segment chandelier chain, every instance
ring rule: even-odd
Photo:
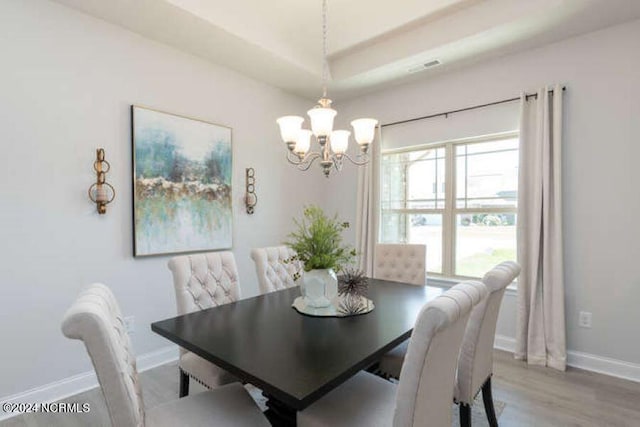
[[[327,18],[327,13],[328,9],[327,4],[327,0],[323,0],[322,5],[322,26],[323,48],[322,71],[323,93],[323,98],[327,98],[327,88],[328,72],[327,49],[327,35],[328,31]]]

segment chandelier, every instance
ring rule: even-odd
[[[322,1],[322,26],[323,48],[322,83],[323,94],[317,105],[307,112],[310,119],[311,130],[302,129],[304,118],[299,116],[285,116],[277,119],[283,141],[286,143],[288,149],[287,156],[289,163],[296,165],[299,170],[307,171],[317,158],[325,176],[328,178],[333,167],[340,172],[345,158],[357,166],[366,165],[369,160],[368,153],[369,147],[374,139],[377,120],[369,118],[356,119],[351,122],[354,132],[354,138],[360,147],[360,152],[354,160],[346,153],[351,132],[347,130],[333,130],[333,124],[337,111],[331,108],[332,101],[327,98],[327,80],[328,72],[327,49],[327,0]],[[320,151],[310,151],[312,133],[320,146]]]

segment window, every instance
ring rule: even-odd
[[[436,144],[417,148],[387,151],[382,153],[381,196],[381,243],[423,243],[427,245],[427,269],[429,273],[449,277],[481,277],[496,264],[502,261],[516,258],[516,230],[518,167],[518,134],[511,133],[506,135],[469,139]]]

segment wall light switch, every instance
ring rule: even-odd
[[[592,314],[591,312],[581,311],[579,314],[579,326],[585,328],[591,328],[592,326]]]

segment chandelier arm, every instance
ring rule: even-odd
[[[301,159],[296,155],[288,151],[286,157],[288,162],[296,166],[301,170],[307,170],[314,161],[322,155],[317,152],[312,152],[308,153]]]
[[[291,164],[296,165],[303,163],[303,159],[301,159],[290,151],[287,151],[286,156],[287,161]]]
[[[331,154],[331,159],[333,163],[333,167],[334,167],[336,171],[340,172],[342,169],[343,164],[344,154],[340,156],[333,153]]]
[[[321,157],[321,153],[317,152],[310,152],[306,154],[301,161],[301,163],[309,163],[309,164],[313,163],[316,159]]]
[[[288,162],[294,165],[298,165],[306,163],[311,160],[316,160],[314,159],[320,156],[320,154],[316,152],[312,152],[308,153],[303,157],[301,158],[297,155],[292,152],[288,151],[286,157]]]
[[[358,166],[362,166],[368,164],[370,160],[369,156],[366,154],[359,154],[358,153],[357,158],[362,158],[363,160],[361,161],[355,160],[350,156],[346,153],[345,154],[344,152],[343,157],[348,159],[351,163]]]
[[[304,161],[297,165],[298,170],[303,171],[307,171],[315,161],[317,159],[320,157],[320,153],[314,152],[309,154],[309,155],[305,157]]]

